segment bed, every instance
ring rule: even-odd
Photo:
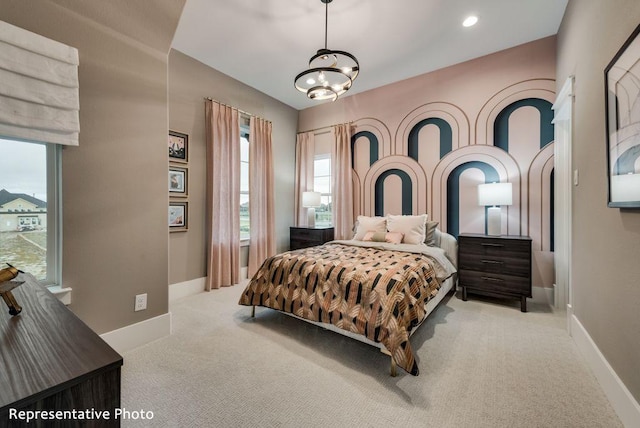
[[[419,371],[409,338],[448,292],[455,289],[457,244],[454,237],[436,229],[433,233],[432,245],[365,241],[358,239],[332,241],[320,246],[281,253],[267,259],[249,282],[238,301],[240,305],[252,306],[252,316],[255,316],[255,305],[271,308],[313,323],[378,347],[391,357],[391,375],[397,375],[396,365],[412,375],[418,375]]]

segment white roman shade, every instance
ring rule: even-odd
[[[78,51],[74,48],[4,22],[0,20],[0,136],[33,141],[69,145],[78,145],[79,124]]]

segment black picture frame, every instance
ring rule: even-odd
[[[169,165],[168,184],[168,189],[171,197],[188,197],[188,168]]]
[[[640,28],[640,24],[625,42],[605,69],[605,94],[608,190],[608,207],[617,208],[640,208]]]
[[[169,205],[168,218],[168,224],[170,232],[184,232],[188,230],[188,202],[184,201],[170,201]]]
[[[187,134],[182,133],[170,130],[168,137],[168,148],[169,160],[172,162],[187,163],[188,161],[189,143]]]

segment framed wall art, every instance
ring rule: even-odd
[[[186,163],[188,162],[188,136],[189,135],[173,131],[169,131],[168,142],[168,146],[169,160],[173,162],[177,162]]]
[[[169,206],[169,228],[170,232],[182,232],[188,230],[188,202],[170,201]]]
[[[186,168],[174,166],[169,166],[168,185],[168,189],[171,197],[188,197],[188,169]]]
[[[620,208],[640,208],[640,35],[640,26],[638,26],[605,69],[605,89],[608,180],[609,184],[608,191],[608,206]]]

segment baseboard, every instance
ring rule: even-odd
[[[123,353],[171,334],[171,313],[168,313],[152,318],[100,335],[100,337],[119,353]]]
[[[191,280],[169,285],[169,294],[168,298],[170,303],[177,299],[197,294],[205,290],[206,277],[202,277]]]
[[[571,315],[571,332],[574,340],[588,364],[597,378],[612,406],[625,427],[636,427],[640,426],[640,405],[634,398],[600,351],[584,327],[575,315]]]
[[[206,277],[202,277],[191,280],[169,285],[169,294],[168,298],[170,303],[178,299],[200,293],[205,291],[206,281]],[[240,280],[247,279],[248,267],[240,267]]]
[[[532,289],[532,302],[545,304],[553,306],[554,298],[554,289],[545,287],[537,287],[533,286]]]

